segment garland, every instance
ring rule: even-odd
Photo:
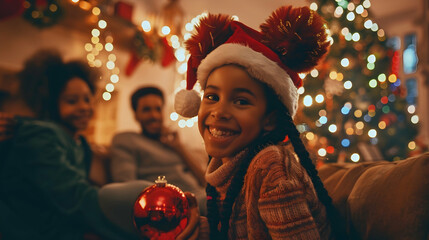
[[[133,73],[135,69],[141,60],[148,60],[154,63],[159,62],[164,68],[175,62],[174,50],[168,43],[167,39],[158,35],[154,31],[150,33],[141,32],[137,27],[132,43],[131,56],[126,67],[125,75],[129,76]]]
[[[63,10],[56,0],[26,0],[24,3],[25,10],[23,14],[23,17],[32,24],[40,28],[48,27],[58,23],[63,14]]]

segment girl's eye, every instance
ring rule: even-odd
[[[242,105],[246,105],[250,104],[248,100],[244,99],[237,99],[236,101],[235,99],[235,104]]]
[[[204,97],[207,99],[213,101],[218,101],[218,96],[217,96],[213,94],[208,94]]]
[[[65,101],[69,104],[76,104],[77,102],[77,100],[75,99],[68,99]]]
[[[84,99],[85,103],[90,103],[91,101],[91,97],[85,97]]]

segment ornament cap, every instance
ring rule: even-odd
[[[155,181],[156,186],[159,187],[165,187],[167,183],[167,181],[165,177],[166,176],[158,176],[158,179],[156,180]]]

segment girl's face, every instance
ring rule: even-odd
[[[208,78],[204,95],[198,114],[198,120],[199,130],[204,140],[207,153],[211,156],[217,158],[223,158],[232,157],[243,149],[260,136],[263,131],[272,131],[274,127],[266,113],[266,108],[267,102],[263,85],[249,76],[246,71],[239,67],[234,65],[225,65],[213,71]]]
[[[85,130],[88,126],[90,120],[93,115],[93,102],[92,100],[93,96],[91,91],[89,87],[86,82],[81,79],[76,77],[70,80],[66,85],[63,91],[59,97],[59,114],[63,125],[74,134],[79,131]]]

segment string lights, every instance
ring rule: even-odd
[[[175,51],[175,56],[177,60],[176,68],[178,83],[178,85],[173,93],[175,94],[179,91],[186,88],[186,84],[185,75],[187,71],[187,62],[191,55],[186,51],[184,46],[184,42],[191,37],[191,32],[194,31],[194,27],[199,24],[200,18],[207,16],[207,12],[203,12],[184,25],[184,31],[183,38],[180,39],[179,37],[175,35],[170,38],[171,43]],[[171,120],[177,123],[180,128],[184,128],[186,127],[191,128],[195,126],[199,118],[196,116],[192,118],[184,118],[175,112],[173,112],[169,115]],[[202,91],[201,87],[197,81],[194,89],[202,95]]]
[[[84,44],[85,51],[87,52],[86,58],[88,62],[89,66],[97,68],[105,68],[107,75],[108,81],[105,81],[102,96],[103,100],[108,101],[112,98],[111,93],[115,90],[115,86],[119,81],[119,75],[120,71],[116,64],[116,56],[114,52],[114,41],[113,36],[106,31],[108,24],[104,18],[101,10],[98,6],[93,6],[88,1],[78,0],[70,0],[73,4],[77,4],[82,10],[89,11],[96,20],[96,26],[93,27],[90,32],[90,41]]]
[[[328,69],[335,69],[323,74],[328,77],[324,80],[324,92],[310,85],[306,85],[307,90],[301,87],[298,91],[301,96],[300,100],[305,112],[309,114],[303,124],[307,124],[314,127],[307,128],[303,135],[310,146],[320,146],[315,150],[321,160],[336,152],[335,156],[339,156],[341,151],[346,151],[346,161],[358,162],[362,159],[359,152],[355,150],[350,151],[350,147],[358,141],[365,141],[364,137],[368,137],[368,142],[374,145],[380,143],[381,130],[394,137],[398,130],[391,123],[401,120],[401,115],[394,115],[391,108],[399,103],[401,83],[395,72],[388,74],[375,72],[382,70],[378,66],[386,63],[382,61],[384,57],[376,48],[370,48],[366,54],[363,48],[368,45],[369,41],[382,41],[386,40],[385,32],[372,20],[367,17],[371,6],[371,1],[366,0],[358,4],[344,0],[335,0],[329,22],[345,21],[344,27],[337,27],[334,34],[330,40],[339,46],[352,45],[356,53],[352,56],[341,54],[336,67],[332,64],[319,70],[313,69],[307,77],[308,80],[321,77],[320,72],[324,72]],[[415,111],[415,105],[409,105],[407,109],[408,121],[414,124],[418,124],[419,118]],[[315,2],[311,2],[310,10],[325,12],[329,15],[329,3],[320,6]],[[377,102],[369,103],[365,96],[372,89],[380,92]],[[364,76],[376,76],[366,79],[350,74],[350,70],[357,66],[361,67]],[[347,91],[350,100],[343,103],[337,97],[341,97]],[[408,141],[408,150],[414,150],[417,144],[413,141]],[[375,33],[375,40],[367,37],[369,33],[362,31],[370,31]],[[332,142],[331,135],[339,136],[339,143]],[[318,113],[318,117],[312,122],[308,119]],[[347,27],[347,22],[353,22],[355,27]],[[363,24],[363,30],[359,30],[356,24]],[[364,58],[364,65],[360,63],[359,58]],[[354,81],[364,81],[364,85]],[[339,25],[334,23],[334,28]],[[329,141],[324,136],[329,136]],[[382,139],[383,144],[387,139]]]

